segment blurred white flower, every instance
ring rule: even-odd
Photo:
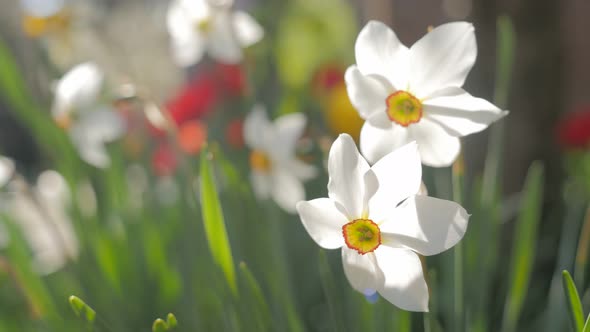
[[[257,105],[246,118],[244,124],[244,137],[246,145],[252,150],[250,155],[251,173],[250,177],[254,192],[259,200],[271,198],[282,208],[288,212],[294,213],[296,202],[305,199],[305,190],[302,182],[317,176],[315,167],[304,163],[295,156],[295,152],[297,140],[302,136],[306,123],[306,117],[301,113],[295,113],[284,115],[278,118],[274,122],[270,122],[263,107]]]
[[[360,148],[364,156],[371,162],[375,162],[389,152],[412,141],[417,141],[422,161],[426,165],[437,167],[450,166],[461,150],[459,138],[483,130],[491,123],[507,114],[486,100],[473,97],[461,88],[476,59],[477,50],[473,26],[469,23],[459,22],[444,24],[429,32],[409,49],[400,42],[394,32],[381,22],[371,21],[361,30],[355,45],[356,64],[349,67],[345,75],[348,93],[352,103],[366,121],[360,134]]]
[[[53,117],[59,125],[68,130],[73,143],[76,147],[82,159],[92,165],[101,168],[110,166],[110,158],[106,149],[105,144],[116,140],[124,134],[125,124],[120,115],[111,108],[100,104],[99,97],[103,83],[103,73],[94,63],[88,62],[76,66],[63,76],[55,86],[55,97],[52,109]]]
[[[9,158],[2,156],[0,156],[0,188],[4,187],[13,177],[15,173],[15,166],[14,161]]]
[[[65,4],[65,0],[21,0],[21,5],[23,9],[27,14],[32,15],[38,17],[48,17],[56,14],[64,8]]]
[[[74,67],[63,76],[56,84],[54,93],[55,97],[52,109],[53,118],[59,119],[71,116],[73,112],[78,112],[89,109],[96,105],[100,93],[102,89],[103,81],[104,77],[102,72],[98,66],[91,62],[85,62]]]
[[[172,50],[174,59],[179,66],[187,67],[198,63],[206,52],[217,61],[225,63],[237,63],[241,61],[243,56],[243,48],[253,45],[263,38],[264,32],[261,26],[248,14],[244,12],[231,10],[232,1],[206,0],[174,0],[169,7],[167,18],[168,29],[171,36]]]
[[[451,248],[463,237],[467,227],[468,215],[464,209],[456,203],[419,194],[421,183],[421,167],[417,144],[413,142],[388,154],[371,167],[359,153],[351,137],[342,133],[332,146],[329,155],[329,170],[328,197],[299,202],[297,209],[305,229],[317,244],[326,249],[342,248],[342,256],[344,271],[353,288],[365,294],[372,294],[376,291],[387,300],[402,309],[414,311],[428,311],[428,289],[424,278],[419,255],[434,255]]]
[[[78,241],[67,213],[67,208],[70,202],[70,193],[65,180],[60,174],[54,171],[45,171],[39,175],[36,185],[29,188],[24,182],[16,183],[16,189],[12,194],[8,205],[9,213],[13,217],[20,227],[33,252],[33,263],[36,270],[41,274],[49,274],[58,270],[70,260],[76,258],[78,254]]]

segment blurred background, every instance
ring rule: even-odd
[[[98,330],[148,330],[152,321],[170,310],[181,315],[189,332],[198,329],[237,331],[243,317],[249,317],[242,307],[259,305],[238,302],[221,282],[221,271],[200,274],[198,267],[211,265],[202,224],[185,224],[200,219],[199,194],[194,193],[201,152],[206,140],[218,164],[213,171],[226,215],[227,229],[236,265],[246,261],[271,309],[264,309],[282,318],[249,330],[350,331],[361,329],[323,322],[324,312],[351,318],[358,313],[376,330],[505,331],[561,331],[568,326],[560,270],[578,268],[575,278],[586,310],[590,301],[586,260],[590,235],[588,208],[590,189],[590,32],[590,2],[586,0],[322,0],[234,0],[234,8],[250,13],[264,29],[264,39],[245,50],[241,64],[222,64],[209,57],[195,64],[179,67],[172,54],[166,16],[171,0],[0,0],[0,40],[13,63],[1,63],[5,93],[0,92],[0,155],[11,158],[30,191],[44,184],[74,188],[67,199],[76,203],[66,211],[78,236],[79,256],[63,269],[64,263],[38,278],[10,279],[10,267],[0,274],[0,307],[19,317],[3,325],[9,330],[53,331],[68,325],[23,300],[11,300],[22,287],[25,294],[41,294],[44,286],[67,322],[66,296],[81,293],[106,321]],[[466,237],[465,262],[466,299],[461,323],[455,323],[453,283],[452,254],[430,262],[435,296],[432,320],[396,312],[395,324],[386,319],[390,308],[380,301],[375,314],[363,296],[356,296],[339,273],[327,274],[324,265],[340,273],[339,255],[324,257],[304,233],[297,218],[264,201],[260,212],[248,186],[248,153],[243,143],[241,123],[256,102],[265,103],[272,117],[296,111],[305,112],[310,123],[298,147],[299,157],[320,167],[331,142],[342,131],[357,137],[361,123],[348,102],[342,82],[343,71],[354,62],[354,40],[365,23],[375,18],[391,26],[405,45],[411,45],[433,26],[462,19],[474,24],[478,48],[478,59],[464,86],[474,96],[499,101],[499,106],[511,114],[489,130],[462,139],[464,167],[440,170],[426,168],[425,181],[432,196],[457,199],[450,176],[459,172],[465,189],[459,196],[478,224],[493,223],[493,228],[473,226]],[[85,164],[76,155],[51,113],[57,81],[72,67],[91,60],[101,68],[109,85],[100,96],[125,119],[125,136],[107,148],[113,161],[108,171]],[[282,265],[263,255],[276,234],[250,237],[249,223],[261,219],[272,233],[272,221],[285,220],[279,228],[285,245],[276,255],[292,258]],[[537,217],[524,214],[531,182],[530,168],[536,160],[544,166]],[[500,47],[508,42],[499,36],[498,17],[510,21],[508,82],[498,87]],[[307,198],[324,197],[326,174],[322,169],[320,179],[309,182]],[[330,279],[347,290],[338,296],[325,284]],[[101,292],[100,283],[116,291],[111,309],[109,296]],[[517,280],[515,269],[527,276],[519,287],[506,280]],[[521,252],[531,264],[508,263]],[[201,284],[211,282],[211,291],[195,296]],[[333,309],[334,297],[349,303]],[[9,201],[6,205],[26,210],[28,206]],[[42,173],[48,169],[59,169],[65,180],[53,173]],[[348,109],[347,117],[334,116],[334,111]],[[520,249],[515,233],[527,238]],[[268,261],[278,269],[264,274]],[[7,250],[7,262],[17,258]],[[396,324],[412,321],[414,328]],[[139,308],[114,310],[132,305]]]
[[[453,0],[427,1],[378,0],[374,1],[348,1],[360,26],[371,19],[381,20],[391,26],[406,45],[410,45],[424,34],[426,28],[450,21],[465,20],[473,22],[477,32],[478,56],[476,65],[469,76],[466,86],[473,94],[488,99],[492,99],[495,69],[496,18],[503,13],[513,20],[518,41],[509,102],[506,108],[511,110],[511,121],[507,122],[506,138],[511,148],[506,151],[505,190],[513,192],[519,190],[530,162],[539,159],[547,163],[552,188],[556,188],[560,173],[560,155],[556,139],[556,123],[565,114],[586,108],[589,103],[588,88],[590,84],[590,44],[583,32],[588,30],[586,16],[590,11],[590,4],[583,0],[547,1],[521,0],[517,1]],[[182,82],[183,72],[174,66],[170,58],[165,21],[167,1],[117,1],[97,0],[88,2],[86,28],[91,29],[85,37],[90,39],[76,50],[75,58],[70,60],[70,65],[82,61],[93,60],[103,64],[121,81],[127,74],[150,84],[151,93],[160,101],[169,98]],[[2,0],[0,33],[11,49],[15,52],[28,84],[40,96],[50,96],[49,84],[55,77],[39,59],[43,56],[37,39],[28,37],[23,29],[22,7],[17,0]],[[33,165],[42,162],[33,142],[19,123],[11,116],[7,106],[1,101],[2,151],[26,165]],[[480,148],[487,137],[483,134],[466,139],[466,151],[474,169],[482,169],[485,150]],[[236,7],[245,9],[263,5],[263,1],[237,0]],[[148,63],[151,70],[143,70]]]

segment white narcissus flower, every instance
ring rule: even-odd
[[[305,199],[305,190],[302,182],[310,179],[316,176],[316,168],[301,161],[295,156],[297,140],[302,136],[306,123],[306,117],[301,113],[295,113],[284,115],[278,118],[274,122],[270,122],[264,109],[260,106],[256,106],[252,112],[246,117],[244,124],[244,137],[246,145],[252,150],[250,155],[251,175],[251,181],[255,195],[261,200],[271,198],[283,209],[294,214],[296,203]]]
[[[347,69],[345,76],[348,92],[351,102],[365,121],[360,136],[360,150],[370,162],[374,162],[393,150],[412,141],[417,141],[422,161],[426,165],[437,167],[450,166],[458,156],[460,149],[459,138],[483,130],[491,123],[507,114],[486,100],[473,97],[461,88],[476,59],[477,47],[472,24],[464,22],[447,23],[435,28],[409,48],[403,45],[392,30],[382,23],[371,20],[361,31],[356,41],[355,50],[356,64]]]
[[[91,62],[85,62],[74,67],[70,70],[56,83],[54,93],[54,102],[52,108],[52,114],[57,121],[66,121],[73,113],[88,109],[95,105],[97,101],[102,88],[104,76],[102,72],[98,66]]]
[[[305,228],[314,241],[327,250],[341,248],[344,271],[353,288],[365,294],[371,294],[376,291],[387,300],[402,309],[413,311],[428,311],[428,288],[424,278],[419,255],[434,255],[451,248],[462,238],[466,230],[469,214],[457,203],[430,197],[419,194],[421,183],[421,167],[417,144],[413,142],[388,154],[371,167],[359,153],[351,137],[344,134],[339,136],[330,149],[328,165],[329,176],[328,197],[299,202],[297,210]]]
[[[33,252],[33,265],[38,272],[44,275],[52,273],[60,269],[70,260],[76,259],[79,251],[79,244],[69,217],[67,213],[67,207],[70,203],[71,195],[65,179],[58,172],[49,170],[40,174],[35,186],[29,187],[22,181],[15,181],[16,190],[9,201],[8,210],[20,227]]]
[[[217,61],[225,63],[237,63],[241,61],[243,56],[243,48],[253,45],[262,39],[264,32],[261,26],[248,14],[244,12],[231,10],[232,1],[194,0],[174,0],[170,5],[167,16],[167,24],[171,39],[173,56],[178,66],[187,67],[198,63],[206,52]]]
[[[111,108],[100,104],[99,97],[103,83],[103,75],[101,71],[94,63],[89,62],[75,66],[58,81],[55,88],[55,97],[52,109],[52,113],[55,120],[60,126],[67,130],[82,159],[92,165],[101,168],[110,166],[110,158],[106,150],[105,144],[116,140],[124,134],[125,124],[121,116]]]

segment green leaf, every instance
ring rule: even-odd
[[[581,301],[578,292],[574,283],[571,276],[567,270],[562,271],[562,279],[564,291],[568,300],[568,305],[570,317],[575,330],[580,332],[585,329],[584,324],[584,315]]]
[[[579,284],[583,284],[585,280],[585,272],[587,267],[588,261],[588,253],[590,250],[590,206],[587,206],[586,213],[584,219],[583,225],[579,235],[578,245],[577,250],[575,261],[574,275],[575,279]]]
[[[585,332],[590,332],[590,315],[588,315],[588,316],[585,323],[582,331]]]
[[[71,307],[75,314],[79,317],[83,319],[87,322],[92,324],[95,320],[96,316],[96,312],[89,306],[83,301],[79,298],[73,295],[68,298],[68,300]]]
[[[528,290],[535,253],[538,226],[541,215],[543,192],[543,168],[542,164],[538,162],[534,162],[529,169],[522,194],[520,206],[520,213],[516,222],[513,240],[512,255],[511,253],[509,288],[506,300],[502,325],[504,331],[515,331],[520,313]]]
[[[251,319],[255,320],[257,331],[265,331],[269,329],[271,318],[270,311],[267,302],[264,297],[260,285],[248,267],[243,261],[239,265],[241,274],[246,286],[244,289],[248,291],[248,295],[246,298],[252,299],[251,303],[252,307],[253,316]]]
[[[69,178],[77,174],[76,167],[80,165],[78,156],[64,131],[52,124],[53,121],[48,112],[37,105],[34,98],[29,94],[27,85],[11,51],[4,42],[0,38],[0,95],[9,107],[8,107],[17,117],[28,128],[38,144],[42,147],[44,152],[49,152],[60,172]]]
[[[155,320],[152,327],[152,331],[155,332],[165,332],[169,330],[168,327],[168,325],[161,319],[159,318]]]
[[[207,241],[213,258],[216,264],[220,266],[225,276],[227,282],[234,295],[237,295],[237,288],[234,264],[228,237],[226,230],[224,218],[213,177],[209,157],[208,148],[204,148],[201,154],[200,171],[200,189],[202,209],[202,214]]]

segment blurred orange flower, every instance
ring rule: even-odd
[[[185,123],[180,126],[177,134],[178,144],[182,151],[190,155],[198,154],[206,141],[207,137],[207,129],[206,125],[202,122],[197,120],[193,120]]]

